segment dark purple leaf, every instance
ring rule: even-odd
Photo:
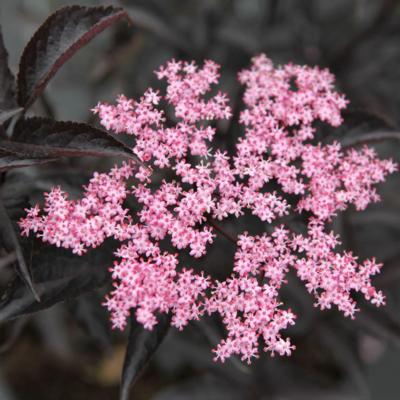
[[[0,171],[9,169],[50,162],[62,157],[80,157],[84,156],[107,157],[127,157],[137,160],[129,148],[106,132],[86,124],[81,123],[57,121],[45,118],[20,119],[15,126],[13,140],[0,140]]]
[[[17,142],[35,145],[42,147],[47,153],[57,156],[72,155],[83,156],[81,155],[104,156],[125,156],[134,158],[131,150],[119,141],[103,130],[99,129],[87,124],[67,121],[57,121],[47,118],[31,118],[18,121],[16,125],[13,139]]]
[[[40,297],[37,292],[33,283],[31,273],[26,263],[24,255],[16,232],[2,201],[0,201],[0,238],[3,245],[8,252],[14,252],[18,261],[14,264],[19,275],[22,279],[24,283],[28,286],[36,301],[40,301]]]
[[[109,256],[113,251],[102,251],[98,249],[83,256],[76,256],[65,250],[51,247],[43,247],[38,254],[32,257],[32,273],[36,289],[41,299],[40,303],[36,301],[31,292],[26,287],[19,277],[13,280],[0,299],[0,322],[2,322],[33,313],[46,309],[59,302],[77,297],[82,294],[102,286],[106,283],[109,276],[107,268],[112,262]]]
[[[6,49],[4,45],[3,38],[2,34],[0,29],[0,123],[2,122],[1,120],[4,119],[3,113],[16,108],[17,106],[15,95],[15,81],[14,77],[9,68],[8,63],[8,54]]]
[[[5,151],[0,149],[0,172],[7,171],[12,169],[25,167],[35,165],[43,164],[49,162],[56,161],[56,159],[42,158],[28,158],[24,156],[16,154],[10,151]]]
[[[120,8],[110,7],[86,7],[75,5],[62,8],[50,16],[35,33],[23,51],[20,64],[18,78],[18,104],[26,109],[31,105],[44,89],[48,82],[55,74],[59,68],[81,48],[97,35],[115,22],[127,16],[126,12]]]
[[[146,329],[133,318],[132,318],[127,348],[123,367],[122,378],[120,389],[120,400],[128,400],[130,389],[140,374],[165,337],[170,326],[170,315],[163,314],[158,317],[158,323],[151,331]]]

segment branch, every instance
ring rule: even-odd
[[[211,226],[218,232],[223,236],[230,241],[235,244],[237,244],[237,240],[232,236],[228,233],[226,232],[220,227],[210,218],[208,218],[207,221],[207,223]]]

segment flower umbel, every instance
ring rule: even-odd
[[[132,151],[144,164],[139,166],[131,161],[104,173],[95,173],[80,200],[71,200],[59,187],[46,194],[44,207],[34,206],[19,223],[24,235],[33,233],[45,242],[69,249],[79,255],[102,244],[109,237],[122,243],[115,253],[117,259],[111,269],[114,286],[105,303],[110,312],[113,326],[120,329],[125,327],[131,310],[135,310],[136,319],[149,330],[157,325],[157,313],[172,313],[171,324],[181,330],[191,321],[215,313],[219,314],[226,329],[226,336],[214,350],[216,359],[223,361],[234,353],[247,363],[259,355],[260,348],[272,354],[290,355],[295,347],[281,332],[295,323],[296,315],[280,301],[280,288],[287,283],[287,272],[292,269],[315,299],[315,305],[323,310],[334,306],[352,319],[358,310],[351,293],[358,292],[377,307],[384,304],[384,294],[372,286],[371,277],[379,272],[381,265],[372,260],[361,262],[350,252],[335,252],[339,239],[326,226],[336,215],[352,204],[358,211],[379,200],[375,185],[397,169],[392,160],[380,160],[371,148],[343,150],[339,143],[322,144],[315,139],[317,120],[337,128],[342,122],[341,113],[348,101],[334,90],[334,77],[326,70],[290,64],[276,68],[264,54],[253,58],[251,67],[239,73],[239,81],[244,87],[244,106],[239,119],[243,132],[233,155],[212,147],[219,121],[232,118],[227,95],[212,90],[219,79],[219,65],[207,60],[201,68],[194,63],[170,61],[156,72],[158,78],[167,82],[165,95],[150,87],[138,101],[119,96],[115,105],[99,103],[94,109],[104,127],[116,133],[135,136],[135,144]],[[248,212],[267,224],[276,226],[268,233],[256,236],[244,231],[238,236],[232,271],[225,280],[220,281],[179,262],[179,251],[186,249],[193,258],[204,257],[217,234],[211,221],[237,218]],[[304,222],[303,234],[292,232],[290,227],[274,222],[290,214],[296,216]],[[161,183],[154,184],[154,172],[171,171]],[[163,251],[159,243],[168,240],[178,253]],[[133,212],[124,201],[129,197],[136,201],[139,211]]]

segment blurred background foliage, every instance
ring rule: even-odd
[[[35,114],[61,119],[95,123],[90,110],[98,101],[113,100],[120,92],[131,97],[139,96],[149,86],[157,86],[153,71],[169,58],[202,60],[208,57],[222,64],[222,87],[231,97],[234,110],[240,108],[240,88],[235,81],[237,71],[248,65],[252,55],[263,51],[277,63],[295,62],[329,67],[337,77],[337,87],[349,97],[352,109],[366,111],[354,118],[340,131],[340,135],[356,135],[366,130],[379,130],[381,119],[394,129],[398,129],[400,121],[400,5],[396,0],[129,0],[122,1],[0,0],[0,20],[13,71],[17,72],[19,56],[31,35],[50,13],[67,4],[91,5],[108,4],[125,6],[134,24],[121,23],[101,34],[63,67],[34,106]],[[347,211],[336,220],[334,228],[343,235],[343,248],[351,248],[361,258],[376,256],[385,263],[384,272],[374,282],[388,294],[388,306],[380,312],[364,307],[355,321],[346,320],[336,312],[320,312],[313,309],[311,299],[300,284],[293,278],[285,299],[300,317],[291,333],[297,346],[294,356],[287,359],[271,358],[266,355],[249,367],[234,359],[222,365],[213,363],[210,349],[222,334],[213,320],[194,324],[181,334],[172,329],[132,393],[132,399],[173,400],[278,399],[309,400],[354,399],[395,400],[400,397],[400,383],[397,377],[400,363],[400,249],[399,245],[400,215],[399,177],[394,176],[381,186],[382,202],[361,213]],[[110,332],[106,311],[101,306],[103,291],[96,291],[55,306],[45,311],[0,327],[0,400],[116,399],[126,343],[125,335]],[[14,192],[21,192],[20,182],[24,182],[23,193],[29,193],[30,203],[41,199],[42,192],[59,183],[76,196],[93,170],[105,170],[114,160],[84,158],[66,160],[40,167],[28,168],[10,173],[4,195],[15,199]],[[216,274],[231,266],[233,254],[231,244],[221,238],[213,248],[207,261],[208,269]],[[232,146],[241,132],[229,125],[222,128],[218,139],[223,146]],[[399,144],[384,143],[376,146],[381,155],[399,159]],[[7,281],[7,271],[0,266],[1,282]],[[20,204],[15,204],[15,218],[21,211]],[[224,228],[235,231],[228,221]]]

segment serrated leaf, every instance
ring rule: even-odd
[[[9,252],[14,252],[16,256],[17,261],[15,264],[17,273],[18,273],[25,285],[27,285],[36,302],[37,301],[40,301],[40,297],[37,292],[33,283],[31,273],[26,263],[24,255],[15,230],[2,201],[0,199],[0,237],[1,241],[5,248]]]
[[[158,323],[151,331],[146,329],[132,318],[127,348],[123,367],[122,378],[120,389],[120,400],[128,400],[130,389],[140,374],[165,337],[170,326],[170,315],[163,314],[158,317]]]
[[[37,302],[22,280],[17,277],[4,292],[0,300],[0,322],[2,322],[33,313],[46,309],[59,302],[77,297],[82,294],[104,285],[109,277],[107,268],[111,262],[112,250],[101,252],[102,248],[90,252],[83,256],[76,256],[65,250],[52,247],[43,247],[38,254],[32,257],[32,273],[36,289],[41,299],[41,303]]]
[[[76,155],[80,156],[84,155],[101,156],[126,156],[134,158],[131,150],[126,146],[105,131],[84,123],[80,123],[68,121],[58,121],[48,118],[40,118],[36,117],[32,118],[19,120],[16,125],[13,139],[17,142],[40,146],[47,155],[64,156]]]
[[[50,79],[56,74],[57,70],[81,48],[101,32],[115,22],[128,16],[123,9],[114,7],[86,7],[75,5],[59,9],[46,20],[35,33],[23,51],[20,64],[18,78],[18,104],[26,109],[31,105],[44,89]]]
[[[15,126],[13,140],[0,140],[0,171],[9,169],[50,162],[62,157],[80,157],[84,156],[105,157],[128,157],[137,160],[131,150],[106,132],[102,130],[83,123],[57,121],[45,118],[20,119]]]
[[[0,31],[0,123],[2,122],[1,119],[4,118],[3,113],[16,108],[17,104],[15,96],[15,81],[14,77],[9,68],[8,61],[8,54],[6,49],[4,45],[3,38],[1,30]]]

